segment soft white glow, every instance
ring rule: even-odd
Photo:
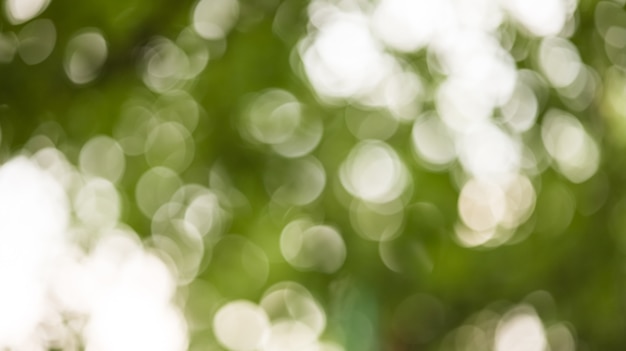
[[[463,224],[458,226],[455,231],[458,240],[465,246],[471,247],[488,244],[494,246],[502,244],[508,240],[518,226],[528,219],[535,206],[536,195],[533,185],[527,177],[522,175],[511,175],[497,180],[481,179],[471,179],[465,183],[459,196],[458,204],[459,216]]]
[[[367,106],[386,108],[391,112],[392,116],[399,120],[414,120],[415,114],[419,112],[424,94],[424,89],[422,81],[419,76],[409,70],[405,70],[397,64],[392,64],[386,74],[374,88],[364,93],[363,97],[360,99],[361,103]]]
[[[500,1],[488,0],[453,0],[456,18],[456,19],[461,27],[466,28],[476,29],[487,32],[488,31],[495,31],[504,19],[504,15],[502,12]]]
[[[542,323],[532,307],[526,305],[522,305],[508,312],[501,320],[496,330],[495,341],[495,351],[512,351],[516,350],[523,351],[544,351],[546,346],[545,332]]]
[[[272,325],[269,338],[263,350],[264,351],[288,351],[305,349],[314,344],[317,340],[315,332],[305,324],[292,320],[282,320]]]
[[[65,71],[71,81],[77,84],[84,84],[89,82],[96,78],[99,71],[106,59],[108,50],[106,41],[100,32],[93,30],[87,30],[73,37],[69,42],[66,49],[64,64]]]
[[[300,52],[307,75],[316,90],[320,95],[334,98],[344,98],[357,97],[372,90],[393,67],[393,59],[385,54],[380,46],[371,35],[366,18],[362,15],[354,13],[346,13],[335,10],[317,14],[325,18],[319,19],[320,25],[317,32],[300,44]]]
[[[137,184],[135,190],[135,196],[138,207],[146,216],[150,218],[162,204],[166,203],[181,185],[182,183],[177,174],[168,168],[164,167],[155,167],[148,170],[142,175]]]
[[[459,79],[449,78],[438,87],[435,93],[435,101],[438,114],[447,127],[454,131],[462,132],[467,130],[477,123],[483,123],[490,118],[494,107],[493,101],[489,101],[475,85],[469,82]]]
[[[195,31],[201,36],[206,39],[214,40],[223,39],[231,29],[235,25],[239,15],[239,4],[237,0],[199,0],[192,13],[192,20]]]
[[[485,123],[471,130],[459,140],[457,146],[460,160],[464,167],[469,173],[478,178],[484,178],[495,179],[518,171],[521,163],[521,148],[520,143],[495,125],[491,123]]]
[[[218,197],[212,193],[208,192],[194,198],[185,211],[184,217],[187,222],[195,227],[198,232],[203,235],[207,235],[213,228],[217,226],[217,223],[221,214],[221,209]]]
[[[149,247],[154,248],[160,255],[166,255],[174,266],[179,284],[185,284],[190,282],[196,277],[207,249],[201,233],[197,229],[192,222],[182,219],[184,210],[183,205],[174,202],[170,202],[163,205],[157,210],[152,219],[152,234],[150,240],[148,241]],[[201,208],[195,207],[192,211],[198,210]],[[211,222],[215,218],[210,218]],[[196,218],[190,218],[191,221]]]
[[[79,191],[74,201],[74,209],[78,218],[86,226],[98,230],[107,229],[115,226],[118,221],[121,212],[119,195],[113,184],[107,180],[100,178],[92,178]]]
[[[426,0],[381,0],[374,11],[372,18],[372,25],[375,33],[384,43],[395,49],[408,52],[417,50],[427,45],[435,38],[439,31],[451,25],[453,20],[454,11],[451,3],[447,0],[432,1]]]
[[[243,124],[244,132],[258,142],[269,144],[277,144],[285,142],[290,139],[295,130],[299,127],[301,118],[301,106],[293,95],[283,90],[268,90],[256,97],[246,110],[243,120]]]
[[[20,24],[30,20],[40,14],[46,9],[50,2],[50,0],[7,0],[5,3],[5,10],[10,22],[14,24]]]
[[[539,63],[541,70],[553,87],[562,88],[570,86],[581,73],[583,66],[578,52],[575,46],[567,40],[560,38],[550,37],[542,40],[538,53]]]
[[[113,139],[107,136],[98,136],[91,139],[84,145],[80,152],[79,159],[79,166],[82,172],[90,176],[94,176],[104,178],[114,183],[118,182],[123,174],[125,169],[125,157],[121,146]]]
[[[305,112],[302,116],[299,126],[291,133],[288,138],[278,143],[272,145],[272,149],[279,154],[286,157],[298,157],[303,156],[311,152],[319,143],[323,135],[324,130],[322,122],[318,116],[311,113],[306,113],[306,107]]]
[[[314,157],[310,156],[308,157],[292,161],[283,168],[269,168],[265,178],[265,181],[269,191],[271,191],[273,200],[283,204],[303,206],[312,202],[320,196],[326,185],[326,175],[322,163]],[[277,170],[283,174],[276,175]]]
[[[144,67],[143,80],[146,85],[152,90],[159,93],[170,91],[184,83],[189,71],[189,59],[186,54],[177,44],[166,38],[159,37],[152,40],[146,47],[144,57]]]
[[[455,227],[455,235],[460,244],[467,247],[474,247],[487,244],[497,236],[497,232],[493,229],[485,231],[476,231],[460,224]]]
[[[558,34],[563,28],[569,15],[569,10],[567,0],[502,0],[503,6],[513,18],[534,35],[539,36],[553,36]]]
[[[281,282],[268,289],[261,301],[260,304],[267,313],[271,321],[275,322],[287,320],[296,321],[303,324],[308,327],[316,338],[321,335],[326,325],[326,317],[323,309],[306,288],[299,284],[292,282]]]
[[[18,38],[19,43],[18,50],[19,55],[24,62],[29,65],[34,65],[43,62],[52,52],[56,43],[56,29],[54,24],[51,20],[45,19],[38,19],[27,24],[19,31]]]
[[[387,204],[377,206],[373,204],[364,203],[356,200],[350,210],[350,219],[353,227],[359,235],[368,240],[379,241],[386,241],[394,239],[399,234],[402,227],[404,218],[403,205],[394,206]]]
[[[295,267],[304,270],[313,270],[328,273],[332,273],[338,270],[344,263],[346,256],[346,249],[343,239],[337,230],[329,226],[321,225],[315,225],[305,220],[295,220],[287,225],[282,232],[280,240],[281,251],[286,261]]]
[[[267,341],[270,331],[270,326],[268,318],[264,310],[255,304],[251,302],[243,300],[238,300],[229,302],[218,310],[213,320],[213,329],[218,341],[227,348],[234,351],[251,351],[258,350]]]
[[[459,85],[456,89],[463,87],[470,90],[472,99],[479,99],[478,104],[483,104],[491,108],[499,106],[508,101],[514,89],[517,76],[515,62],[509,53],[502,48],[497,38],[492,34],[476,31],[468,31],[460,30],[450,32],[435,44],[434,48],[443,70],[450,75],[448,79]],[[471,101],[463,100],[456,100],[469,105]]]
[[[2,287],[0,292],[0,334],[0,348],[18,348],[21,343],[29,339],[43,316],[46,305],[45,297],[46,291],[46,268],[57,255],[65,241],[65,233],[69,218],[68,202],[63,189],[53,178],[28,159],[19,156],[0,167],[0,280]]]
[[[186,324],[180,313],[170,302],[174,292],[175,284],[173,277],[162,261],[154,256],[143,252],[141,247],[128,236],[117,234],[101,240],[89,261],[90,276],[86,277],[91,282],[90,291],[90,318],[85,328],[86,350],[95,351],[151,349],[156,350],[186,350],[188,341]]]
[[[571,181],[575,183],[579,183],[584,181],[591,177],[598,170],[600,159],[600,151],[595,141],[585,130],[579,121],[564,111],[555,110],[551,110],[547,112],[542,125],[541,133],[543,142],[546,149],[550,155],[556,162],[558,170]]]
[[[445,165],[456,159],[456,152],[452,136],[445,125],[441,121],[437,115],[429,114],[420,117],[415,123],[412,130],[412,136],[413,146],[419,157],[428,163],[436,165]]]
[[[404,191],[408,185],[407,172],[405,167],[394,150],[385,143],[377,141],[365,141],[356,145],[349,154],[347,160],[341,165],[340,174],[341,183],[349,193],[358,198],[371,202],[379,203],[388,202],[400,196]]]
[[[501,109],[505,123],[517,133],[521,133],[527,131],[535,124],[539,107],[537,98],[533,90],[528,86],[522,82],[518,82],[511,98]]]
[[[504,217],[506,211],[504,195],[501,190],[496,184],[492,183],[483,182],[472,179],[466,183],[461,191],[458,204],[459,214],[464,223],[473,230],[482,232],[494,229]]]
[[[0,292],[0,348],[27,350],[40,350],[75,345],[78,337],[88,351],[136,350],[140,349],[182,351],[187,349],[188,340],[186,323],[177,307],[171,303],[175,289],[175,277],[161,259],[145,252],[135,233],[118,225],[119,196],[114,186],[109,180],[82,175],[75,178],[77,183],[64,189],[60,182],[77,171],[65,163],[64,157],[48,147],[35,154],[35,162],[22,157],[14,159],[0,167],[0,279],[3,287]],[[76,192],[73,210],[78,220],[68,227],[70,210],[65,192]],[[81,241],[79,247],[69,240]],[[45,334],[41,334],[41,326],[46,326]],[[39,167],[46,167],[52,174]]]

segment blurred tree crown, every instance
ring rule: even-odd
[[[624,1],[552,0],[257,0],[131,1],[3,0],[0,25],[0,350],[229,350],[238,351],[495,350],[621,350],[626,342],[626,199],[624,153],[626,146],[626,15]]]

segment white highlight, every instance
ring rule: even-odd
[[[214,332],[219,342],[230,350],[237,351],[251,351],[259,349],[267,340],[269,336],[270,328],[269,320],[264,310],[255,304],[251,302],[243,300],[238,300],[227,303],[219,309],[214,318]]]

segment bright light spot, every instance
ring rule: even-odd
[[[40,14],[46,9],[50,2],[50,0],[7,0],[5,3],[5,7],[6,13],[10,22],[15,25],[23,23],[28,21]]]
[[[214,40],[223,39],[236,23],[239,15],[239,4],[237,0],[200,0],[196,5],[193,11],[192,18],[193,26],[196,32],[205,39]]]
[[[77,84],[84,84],[89,82],[96,78],[107,57],[107,43],[101,33],[95,30],[86,30],[71,38],[67,46],[64,64],[65,71],[71,81]]]
[[[566,87],[557,89],[562,101],[573,111],[582,111],[589,107],[592,102],[597,98],[596,92],[601,82],[600,78],[593,68],[581,64],[581,70],[572,83]]]
[[[285,142],[290,139],[292,135],[300,124],[301,116],[301,106],[293,95],[283,90],[269,90],[254,98],[253,102],[247,107],[244,117],[243,122],[244,133],[250,136],[258,142],[269,144],[277,144]]]
[[[396,119],[408,121],[413,120],[415,116],[420,110],[425,88],[423,83],[419,76],[407,70],[402,70],[398,67],[394,67],[393,71],[385,77],[377,89],[366,96],[373,101],[364,100],[364,103],[373,106],[387,107]]]
[[[125,157],[121,146],[113,139],[107,136],[98,136],[89,140],[83,147],[80,152],[79,159],[79,165],[82,172],[87,175],[91,176],[104,178],[116,184],[123,175],[125,168]]]
[[[462,226],[457,228],[456,233],[459,240],[466,246],[476,246],[485,244],[498,245],[509,239],[514,229],[527,220],[534,209],[536,198],[534,187],[528,178],[522,175],[513,175],[495,182],[486,180],[472,179],[466,183],[461,191],[458,203],[459,215],[467,229]]]
[[[458,204],[459,214],[464,223],[473,230],[482,232],[494,229],[503,218],[506,212],[505,199],[503,192],[496,184],[483,182],[473,179],[466,183],[461,191]]]
[[[600,159],[600,151],[595,141],[585,130],[579,121],[572,116],[565,112],[557,110],[551,110],[546,113],[543,122],[541,132],[543,142],[546,149],[550,155],[556,162],[558,170],[571,181],[575,183],[580,183],[590,178],[598,170]]]
[[[322,163],[314,157],[310,156],[309,157],[293,160],[281,167],[269,167],[265,177],[265,182],[268,190],[272,195],[272,199],[281,204],[301,206],[307,205],[315,200],[320,196],[326,185],[326,175]]]
[[[353,227],[359,235],[368,240],[379,241],[386,241],[391,240],[398,236],[403,225],[404,215],[402,203],[395,206],[389,204],[379,205],[355,201],[350,210],[350,219]]]
[[[243,300],[237,300],[228,303],[220,308],[215,315],[213,322],[213,327],[215,335],[220,343],[227,348],[234,351],[252,351],[260,349],[267,340],[270,332],[270,325],[269,320],[264,310],[255,304],[251,302]]]
[[[439,32],[453,24],[454,17],[453,8],[449,1],[409,0],[381,0],[374,11],[372,19],[372,24],[375,34],[387,45],[398,50],[408,52],[415,51],[429,44]]]
[[[211,190],[203,186],[195,184],[188,184],[181,187],[172,197],[173,202],[186,207],[183,214],[183,219],[196,230],[200,235],[205,236],[209,235],[214,238],[220,234],[228,218],[228,213],[226,209],[223,205],[225,201],[227,207],[229,199],[222,197],[223,193],[217,190]]]
[[[316,343],[317,337],[315,332],[305,324],[292,320],[281,320],[272,325],[269,338],[263,350],[266,351],[288,351],[305,349]]]
[[[447,128],[435,114],[426,114],[418,119],[415,123],[412,130],[412,136],[413,146],[419,157],[428,163],[439,166],[448,164],[456,158],[456,151],[453,138]]]
[[[322,122],[318,116],[308,112],[306,106],[301,106],[302,113],[299,125],[289,136],[286,140],[272,145],[272,149],[279,154],[285,157],[300,157],[312,152],[319,143],[323,135],[324,129]]]
[[[181,86],[187,78],[189,70],[189,59],[186,54],[177,44],[166,38],[160,37],[151,41],[145,49],[144,58],[144,66],[143,81],[150,89],[158,93],[166,92]]]
[[[570,11],[567,0],[504,0],[502,2],[504,7],[514,19],[533,34],[537,36],[553,36],[558,34],[564,27]]]
[[[60,251],[69,219],[68,202],[63,189],[49,174],[37,167],[35,163],[20,156],[0,166],[0,279],[3,287],[0,291],[0,338],[0,348],[19,348],[21,343],[25,342],[34,335],[35,329],[44,315],[45,308],[46,268]]]
[[[495,351],[511,351],[515,350],[524,351],[544,351],[547,345],[543,326],[541,321],[532,307],[526,305],[522,305],[508,312],[501,320],[496,330],[495,341]]]
[[[119,195],[113,184],[107,180],[100,178],[94,178],[89,180],[79,191],[74,201],[74,209],[78,218],[86,226],[98,230],[106,229],[114,227],[117,223],[121,212]]]
[[[464,167],[469,173],[478,178],[491,179],[499,178],[518,171],[521,163],[521,147],[520,143],[495,125],[491,123],[484,123],[468,131],[467,134],[462,136],[458,142],[457,147],[460,161]]]
[[[7,241],[6,245],[0,245],[0,249],[4,254],[0,258],[35,259],[45,256],[44,252],[53,248],[55,243],[63,240],[68,221],[69,212],[67,199],[64,190],[50,174],[41,170],[30,160],[21,157],[9,161],[0,168],[0,217],[0,235]],[[9,252],[4,252],[1,248],[6,248]],[[14,246],[9,251],[8,246]]]
[[[323,309],[306,288],[299,284],[291,282],[281,282],[269,288],[262,299],[260,304],[267,313],[272,322],[276,322],[288,320],[301,323],[306,326],[313,333],[315,338],[320,336],[324,330],[326,323],[326,317]]]
[[[497,30],[504,18],[501,7],[500,1],[486,0],[454,0],[456,19],[463,28],[474,29],[489,32]]]
[[[343,13],[335,9],[310,15],[325,17],[320,19],[317,33],[313,34],[302,42],[299,49],[307,75],[317,92],[323,96],[333,98],[345,98],[358,97],[374,89],[391,69],[394,63],[393,59],[382,51],[381,47],[372,36],[369,30],[367,19],[363,15]]]
[[[0,348],[30,350],[75,347],[77,337],[88,351],[136,350],[140,349],[182,351],[187,349],[188,340],[186,323],[178,309],[171,303],[175,290],[175,279],[166,265],[157,257],[145,252],[135,233],[116,226],[120,211],[119,196],[114,186],[108,179],[86,177],[87,182],[82,185],[82,174],[74,178],[74,184],[64,189],[60,182],[68,180],[76,171],[68,165],[63,155],[54,149],[46,148],[37,152],[32,161],[22,157],[14,159],[0,167],[0,278],[3,284],[0,296]],[[65,191],[75,195],[73,210],[79,222],[68,228],[70,210]],[[75,246],[69,239],[87,239]],[[84,232],[90,237],[77,237]]]
[[[179,123],[175,122],[167,122],[156,125],[150,132],[145,142],[145,157],[149,165],[154,166],[164,166],[181,173],[187,168],[193,159],[195,149],[191,135],[187,129]]]
[[[19,46],[18,51],[20,56],[25,63],[29,65],[34,65],[43,62],[53,51],[56,41],[56,30],[52,21],[45,19],[38,19],[27,24],[22,28],[18,35]]]
[[[536,197],[536,192],[529,178],[523,175],[517,175],[508,179],[505,183],[501,185],[504,192],[505,198],[506,211],[504,217],[502,218],[501,225],[510,229],[514,229],[528,219],[532,213],[535,207]]]
[[[541,70],[553,87],[559,88],[563,88],[571,85],[582,72],[583,65],[577,50],[575,46],[567,40],[560,38],[551,37],[543,39],[540,45],[538,57]]]
[[[180,312],[170,303],[175,287],[174,279],[163,262],[155,256],[143,252],[141,246],[128,236],[116,234],[101,240],[88,261],[88,267],[91,272],[84,279],[93,284],[88,287],[91,308],[89,321],[85,328],[86,350],[101,351],[149,349],[154,350],[186,350],[188,341],[186,324]]]
[[[463,132],[477,123],[483,123],[490,118],[494,107],[492,102],[486,100],[484,96],[478,88],[474,85],[459,79],[449,78],[438,87],[435,98],[437,111],[442,120],[448,128],[454,131]]]
[[[64,154],[54,147],[45,147],[36,152],[31,158],[39,167],[47,172],[51,175],[63,186],[67,193],[75,193],[82,185],[82,177],[69,162]]]
[[[132,351],[142,349],[160,351],[183,351],[187,349],[187,339],[185,322],[180,312],[169,306],[159,306],[145,301],[145,294],[138,294],[134,292],[127,292],[122,289],[113,293],[93,313],[86,328],[86,351]]]
[[[154,167],[145,172],[141,177],[136,185],[135,194],[136,202],[140,210],[149,218],[150,218],[162,204],[166,203],[181,185],[182,183],[177,174],[168,168],[164,167]]]
[[[323,225],[314,225],[306,220],[295,220],[287,225],[282,232],[280,242],[281,251],[288,263],[295,267],[305,271],[312,270],[328,273],[333,273],[339,269],[343,264],[346,257],[346,249],[343,239],[337,230],[329,226]]]
[[[516,175],[501,179],[497,182],[477,179],[472,179],[465,184],[461,191],[458,202],[459,215],[464,225],[456,227],[457,239],[465,246],[473,247],[483,245],[497,246],[507,241],[513,235],[513,230],[529,218],[535,206],[536,194],[533,186],[529,179],[522,175]]]
[[[183,208],[182,204],[170,202],[165,204],[159,208],[152,218],[152,234],[148,242],[150,247],[154,248],[160,254],[166,255],[175,266],[176,271],[179,284],[186,284],[192,281],[196,276],[201,266],[207,248],[201,235],[192,224],[182,219],[183,213]]]
[[[460,85],[452,91],[461,88],[469,89],[472,94],[470,98],[481,100],[475,104],[488,106],[489,111],[495,106],[499,106],[508,101],[514,89],[517,77],[517,72],[515,63],[509,52],[503,49],[497,38],[492,34],[475,31],[452,31],[436,42],[435,51],[444,71],[449,74],[449,79]],[[470,106],[470,101],[456,100],[461,102]]]
[[[404,165],[394,150],[385,143],[377,141],[365,141],[356,145],[349,154],[347,160],[341,165],[340,174],[341,183],[348,192],[354,196],[369,202],[380,203],[388,202],[397,198],[404,192],[408,185],[408,180],[407,171]]]
[[[513,130],[518,133],[522,133],[530,129],[535,124],[539,107],[537,97],[531,88],[527,85],[521,82],[518,82],[511,98],[501,109],[504,121]]]
[[[496,230],[489,230],[481,232],[480,231],[476,231],[461,225],[457,225],[455,228],[455,233],[456,237],[463,246],[470,247],[474,247],[487,244],[497,236]]]

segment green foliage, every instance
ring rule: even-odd
[[[155,212],[183,185],[198,184],[215,194],[221,211],[205,234],[199,272],[178,287],[187,302],[186,317],[202,326],[190,331],[190,349],[220,348],[212,332],[212,319],[221,304],[241,298],[258,303],[270,286],[287,280],[301,283],[322,306],[328,321],[321,339],[335,341],[347,350],[469,350],[473,347],[493,348],[493,335],[516,305],[530,305],[546,327],[565,325],[579,350],[621,350],[624,344],[626,217],[624,185],[624,133],[626,124],[624,38],[626,13],[618,1],[581,1],[562,32],[538,36],[509,14],[491,33],[512,63],[517,82],[524,81],[537,101],[536,118],[528,128],[516,130],[506,116],[506,101],[495,103],[487,119],[520,150],[520,165],[507,173],[515,183],[508,188],[494,180],[477,181],[478,195],[462,200],[476,176],[461,155],[467,150],[461,140],[473,127],[457,130],[441,121],[445,103],[436,95],[451,74],[433,44],[406,51],[387,45],[380,51],[397,61],[400,70],[418,78],[423,92],[398,109],[368,102],[363,89],[343,96],[325,92],[315,82],[303,57],[307,46],[324,32],[310,19],[318,5],[334,1],[301,2],[294,0],[239,1],[235,23],[222,25],[223,35],[209,38],[193,29],[195,1],[76,2],[53,0],[40,15],[18,24],[5,7],[0,25],[0,153],[3,162],[18,154],[32,155],[47,147],[57,148],[78,167],[83,146],[98,135],[112,137],[126,152],[122,178],[113,182],[122,199],[119,222],[128,224],[149,248],[154,231]],[[297,220],[310,221],[310,226],[328,226],[337,232],[347,255],[337,267],[330,267],[336,245],[313,239],[305,261],[287,258],[284,227]],[[102,34],[107,46],[106,58],[100,66],[88,56],[85,65],[94,65],[95,77],[77,84],[68,72],[71,39],[84,30]],[[415,128],[432,112],[455,143],[453,160],[433,163],[415,144]],[[31,65],[20,32],[40,19],[51,19],[56,31],[53,48],[41,61]],[[558,86],[549,77],[577,64],[583,65],[587,79],[582,87]],[[540,53],[552,37],[561,39],[553,48],[572,47],[581,60],[567,56],[547,69]],[[388,190],[400,186],[399,193],[386,201],[363,193],[376,192],[376,171],[395,172]],[[151,198],[142,200],[138,184],[147,171],[163,165],[174,175],[147,185]],[[293,131],[289,113],[277,110],[296,103],[299,123],[309,123],[289,146],[280,146]],[[377,154],[393,155],[373,166],[356,168],[358,149]],[[483,328],[486,342],[465,340],[463,331],[471,327]],[[354,1],[353,12],[371,12],[375,2]],[[484,230],[470,222],[492,217],[501,218]],[[552,350],[570,350],[566,341],[549,339]],[[511,225],[503,224],[512,207],[522,213]],[[320,127],[319,142],[312,141],[310,150],[294,154],[315,137],[317,122]],[[410,90],[409,82],[399,88],[388,93],[398,97]],[[263,112],[262,97],[279,107]],[[446,146],[434,132],[436,154]],[[213,208],[203,208],[197,216],[210,218]],[[466,93],[489,86],[493,81],[484,81]],[[555,108],[568,115],[550,119]],[[345,70],[369,58],[357,57]],[[488,149],[509,147],[493,142]],[[531,104],[526,100],[516,101],[522,108]],[[313,175],[321,169],[322,182]],[[483,242],[478,236],[494,235]],[[258,109],[260,117],[249,117]]]

